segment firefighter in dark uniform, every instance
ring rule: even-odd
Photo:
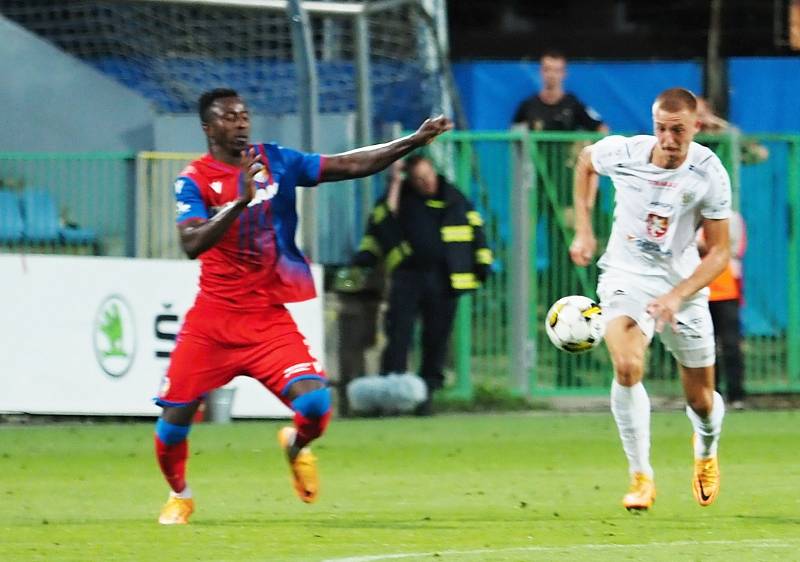
[[[414,325],[419,316],[422,322],[421,345],[422,356],[419,374],[428,386],[428,399],[416,412],[422,415],[430,415],[432,393],[442,387],[444,381],[443,368],[459,295],[477,289],[489,274],[493,255],[486,244],[482,218],[465,196],[442,176],[437,174],[431,161],[423,156],[413,155],[393,168],[391,182],[386,196],[377,203],[370,217],[366,233],[354,259],[354,266],[372,266],[382,260],[390,281],[385,327],[387,343],[381,359],[381,374],[406,372]]]

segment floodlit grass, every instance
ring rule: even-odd
[[[315,448],[321,463],[323,486],[318,504],[302,505],[290,487],[287,467],[274,439],[279,422],[246,422],[226,426],[198,425],[192,432],[189,480],[196,494],[197,510],[189,527],[160,527],[155,519],[167,492],[152,454],[152,424],[0,426],[0,560],[150,560],[281,561],[362,560],[516,561],[525,560],[728,560],[800,560],[800,414],[793,412],[747,412],[728,415],[721,450],[723,488],[717,504],[705,509],[694,504],[689,485],[691,471],[690,424],[682,413],[655,413],[653,423],[653,457],[659,496],[653,512],[639,516],[627,514],[619,503],[627,484],[626,466],[610,414],[530,414],[442,416],[426,419],[335,420],[325,438]]]

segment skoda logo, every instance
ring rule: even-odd
[[[95,316],[93,334],[93,341],[95,353],[98,363],[105,373],[113,378],[122,377],[131,367],[135,351],[135,328],[131,308],[123,298],[117,295],[113,295],[106,298],[99,307]]]

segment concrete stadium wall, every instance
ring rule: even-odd
[[[153,141],[152,124],[154,113],[148,101],[113,80],[7,19],[0,17],[0,74],[3,78],[3,85],[0,89],[0,105],[3,109],[3,125],[0,129],[0,151],[133,151],[150,149]]]

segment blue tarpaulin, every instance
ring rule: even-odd
[[[652,130],[650,111],[652,101],[659,92],[670,87],[681,86],[699,93],[702,83],[702,70],[699,64],[692,62],[571,62],[568,67],[565,89],[574,94],[584,103],[598,111],[613,131],[644,132]],[[454,64],[454,74],[471,130],[506,130],[519,103],[540,89],[539,62],[474,61]]]

